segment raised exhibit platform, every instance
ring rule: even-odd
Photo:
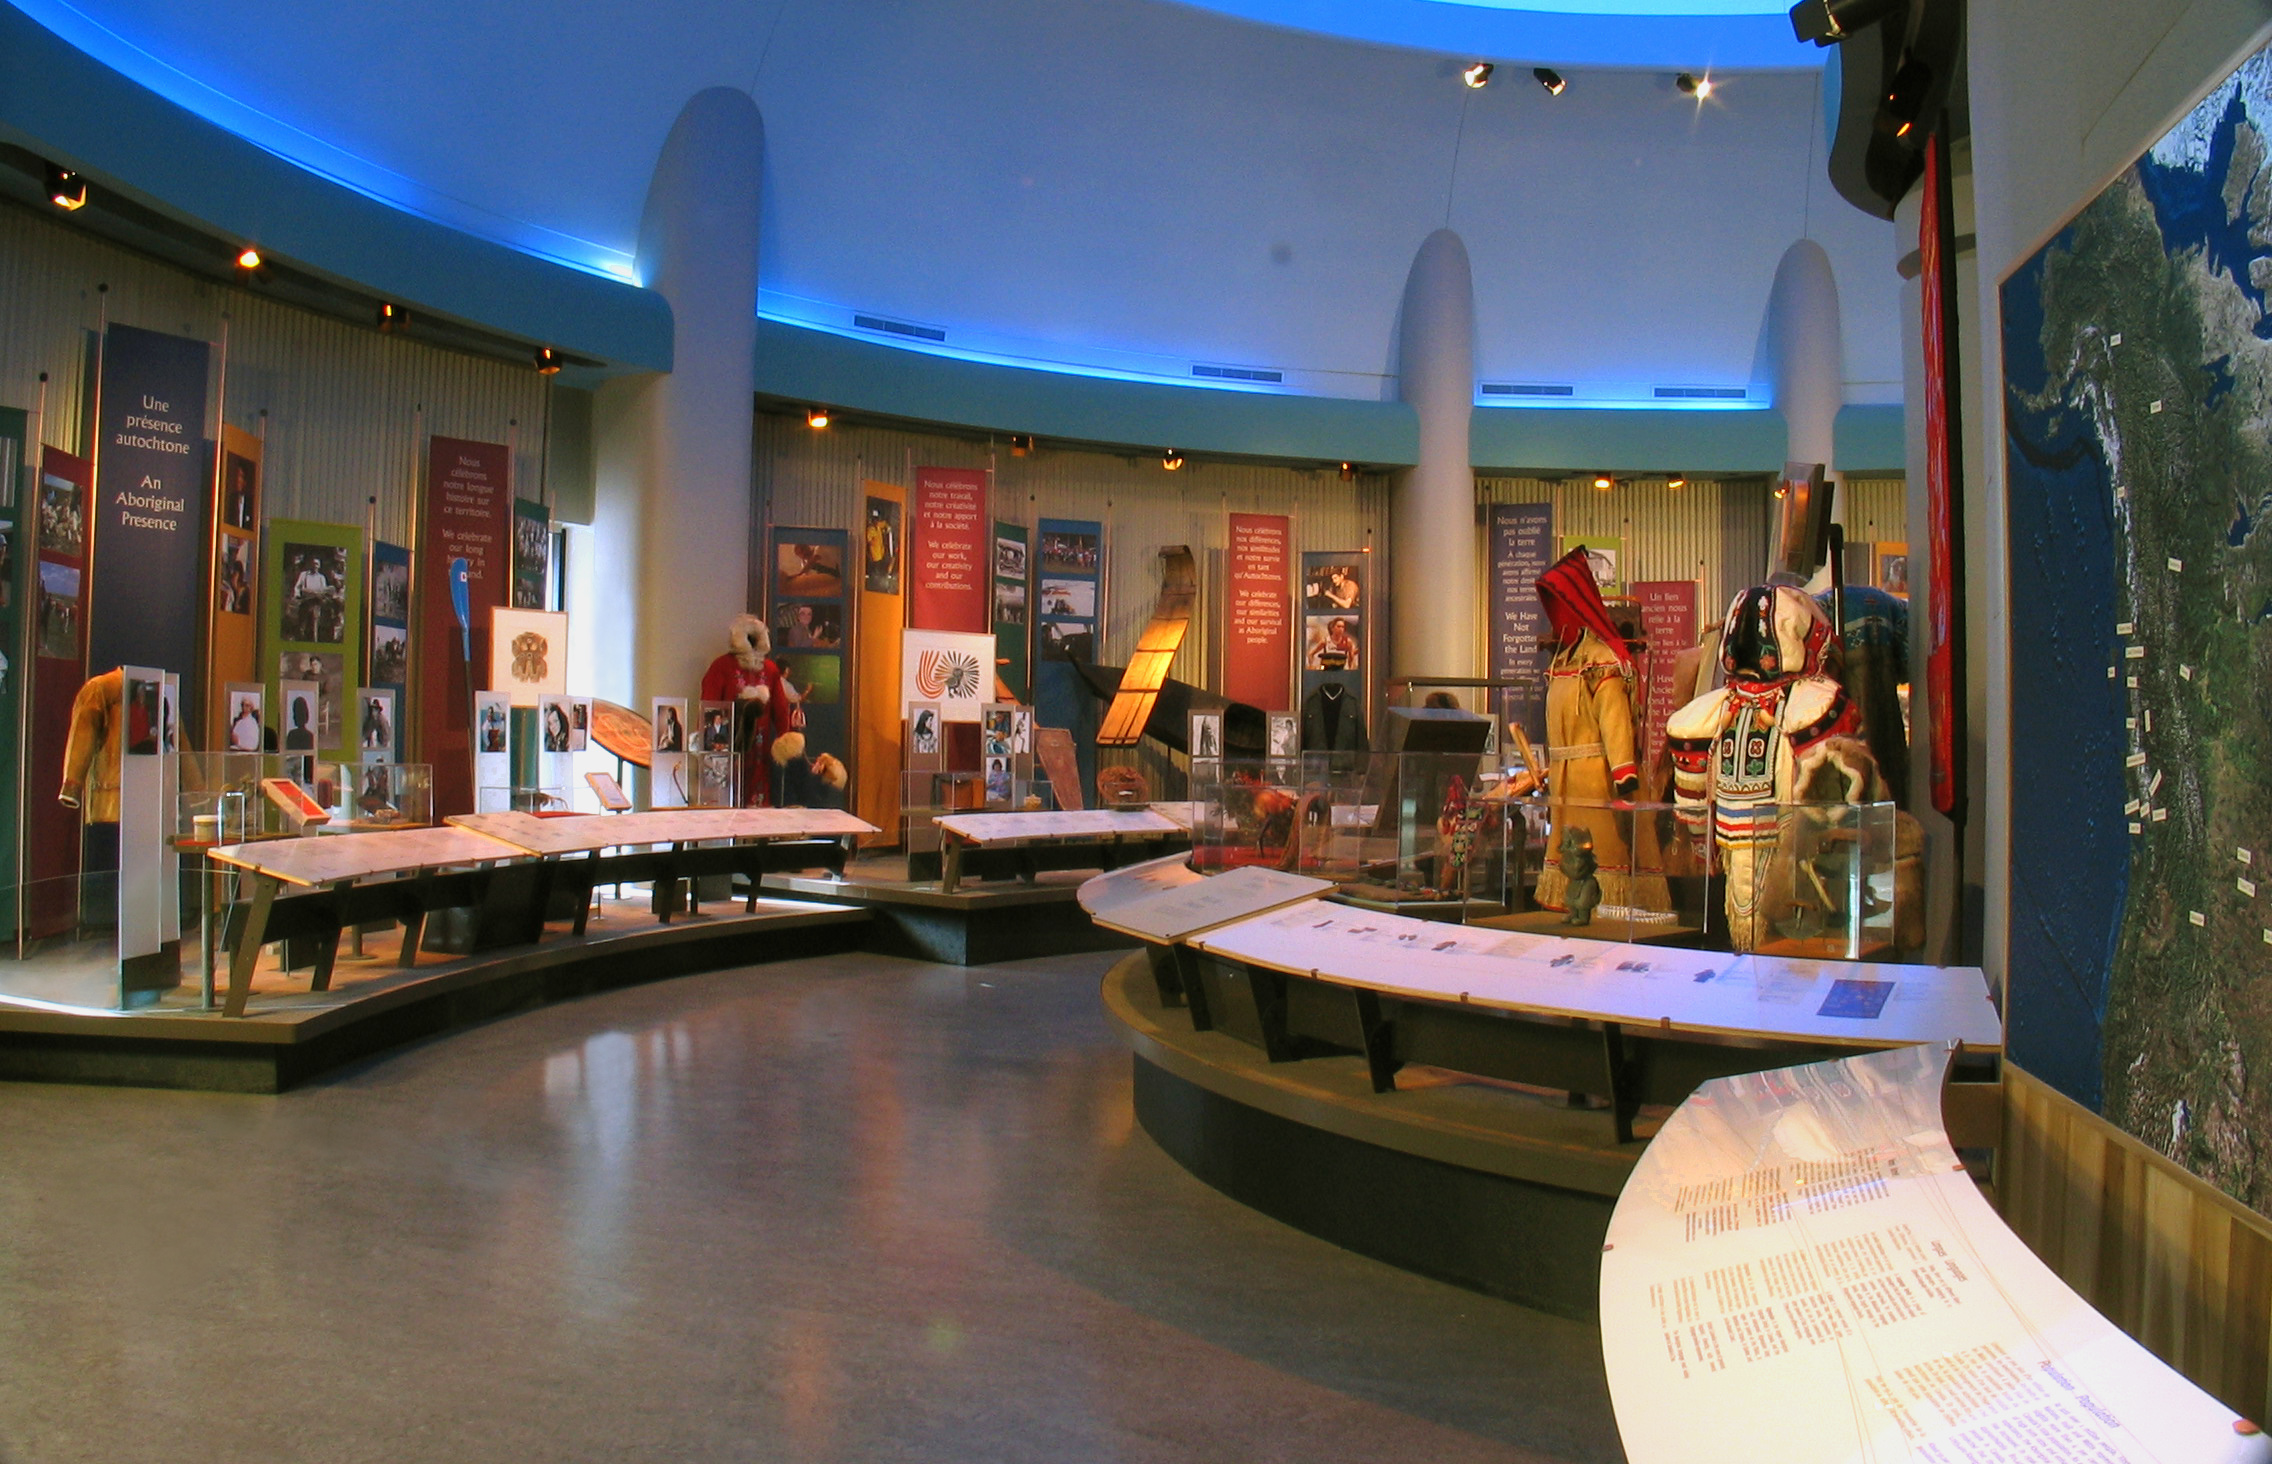
[[[196,987],[176,988],[155,1005],[124,1011],[103,1009],[115,984],[115,960],[98,948],[60,954],[41,983],[41,998],[0,998],[0,1080],[69,1082],[274,1093],[386,1050],[552,1002],[702,971],[860,949],[870,920],[863,911],[791,901],[760,900],[753,912],[683,915],[668,925],[654,922],[644,900],[605,900],[579,934],[563,921],[539,943],[463,957],[421,952],[412,964],[379,955],[339,958],[325,990],[310,990],[307,969],[286,970],[268,956],[252,974],[250,1010],[239,1018],[202,1005]]]
[[[1193,1030],[1186,1012],[1164,1005],[1147,950],[1117,962],[1103,981],[1104,1009],[1132,1046],[1136,1117],[1149,1136],[1199,1178],[1241,1202],[1309,1233],[1390,1264],[1558,1314],[1589,1319],[1596,1314],[1600,1249],[1617,1196],[1646,1144],[1618,1142],[1606,1110],[1571,1107],[1565,1094],[1440,1071],[1407,1070],[1397,1091],[1376,1094],[1366,1058],[1355,1055],[1273,1064],[1259,1047],[1223,1032]]]
[[[865,948],[881,953],[968,966],[1060,953],[1121,948],[1130,940],[1097,927],[1078,904],[1078,891],[1093,862],[1084,870],[1040,873],[1027,882],[1013,878],[983,883],[966,878],[952,894],[942,890],[938,880],[909,879],[905,857],[866,858],[848,865],[842,874],[769,874],[762,881],[766,894],[858,908],[874,918]]]

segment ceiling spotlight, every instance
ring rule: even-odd
[[[1608,491],[1614,487],[1615,481],[1611,476],[1604,474],[1598,474],[1592,480],[1592,486],[1598,491]]]
[[[553,348],[546,346],[537,348],[534,358],[535,368],[540,375],[549,376],[556,375],[561,369],[563,363],[561,358]]]
[[[1185,464],[1185,457],[1175,449],[1170,448],[1164,454],[1161,461],[1163,469],[1171,472],[1181,470]]]
[[[809,428],[816,430],[826,429],[830,425],[831,417],[827,408],[818,406],[807,409],[807,423]]]
[[[376,321],[378,329],[383,333],[397,331],[406,327],[408,323],[407,312],[401,307],[391,302],[381,302],[376,308]]]
[[[237,269],[248,272],[255,271],[262,266],[263,258],[256,248],[247,245],[236,258],[235,262]]]
[[[1495,70],[1494,64],[1487,62],[1476,62],[1467,66],[1461,73],[1464,84],[1471,89],[1482,89],[1488,84]]]
[[[47,195],[53,205],[66,211],[74,211],[84,206],[87,200],[87,184],[79,174],[49,163],[46,168],[46,181]]]
[[[1789,489],[1788,481],[1778,480],[1772,490],[1772,497],[1777,500],[1783,499],[1787,496]]]
[[[1539,84],[1551,95],[1558,96],[1562,94],[1566,86],[1566,81],[1557,71],[1546,67],[1538,67],[1532,72]]]
[[[1022,458],[1030,455],[1034,448],[1034,438],[1030,435],[1014,435],[1008,439],[1012,456]]]
[[[1715,85],[1708,75],[1700,77],[1688,72],[1682,72],[1675,77],[1675,84],[1679,91],[1700,101],[1708,99],[1714,93]]]
[[[1679,491],[1685,489],[1688,485],[1688,480],[1683,476],[1673,476],[1667,480],[1666,487],[1672,491]]]
[[[1340,479],[1345,482],[1353,480],[1356,474],[1353,463],[1345,461],[1340,464],[1339,471]]]

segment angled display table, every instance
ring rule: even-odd
[[[1449,925],[1310,901],[1193,936],[1193,980],[1184,994],[1196,1028],[1234,1022],[1278,1061],[1336,1049],[1364,1053],[1377,1091],[1391,1091],[1401,1066],[1419,1064],[1605,1098],[1619,1142],[1628,1141],[1641,1105],[1677,1103],[1704,1080],[1854,1049],[1955,1041],[1983,1051],[2001,1050],[2001,1020],[1979,969],[1875,965],[1679,950]]]
[[[934,820],[944,836],[941,891],[954,894],[965,876],[980,878],[1014,875],[1030,883],[1041,871],[1113,868],[1155,858],[1189,844],[1189,828],[1160,813],[1143,809],[949,814]]]
[[[1822,1464],[1906,1460],[1951,1464],[2255,1464],[2272,1459],[2266,1438],[2092,1310],[2002,1223],[1959,1162],[1943,1127],[1942,1100],[1947,1048],[1923,1045],[1723,1079],[1701,1086],[1668,1120],[1634,1167],[1611,1217],[1600,1270],[1600,1331],[1616,1420],[1631,1464]]]

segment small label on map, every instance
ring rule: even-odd
[[[2253,861],[2252,851],[2246,848],[2236,848],[2237,861],[2244,865],[2251,865]]]
[[[2110,665],[2107,672],[2108,679],[2114,679],[2117,674],[2117,668]]]
[[[2199,927],[2205,927],[2206,921],[2203,912],[2193,911],[2188,913],[2189,922],[2193,925]]]
[[[2153,714],[2149,708],[2144,713],[2144,727],[2146,731],[2150,733],[2153,729]]]
[[[2164,409],[2164,401],[2156,399],[2150,403],[2149,414],[2158,414],[2162,413]]]
[[[1878,1019],[1895,986],[1893,982],[1852,979],[1837,979],[1818,1010],[1817,1016],[1870,1020]]]
[[[2138,680],[2135,676],[2127,677],[2126,684],[2129,689],[2136,689],[2138,686]]]
[[[2116,627],[2117,635],[2128,636],[2134,634],[2135,626],[2133,622],[2119,622]]]
[[[2135,815],[2140,811],[2141,805],[2138,800],[2132,800],[2124,806],[2123,812],[2127,815]]]
[[[2169,811],[2165,808],[2157,808],[2152,811],[2151,820],[2156,823],[2166,821]]]
[[[2185,664],[2181,664],[2179,670],[2181,678],[2190,681],[2193,676],[2193,668],[2189,665]]]
[[[2143,659],[2146,653],[2144,647],[2135,645],[2126,648],[2124,654],[2127,659]]]
[[[2184,563],[2182,559],[2175,557],[2170,557],[2167,561],[2169,570],[2173,572],[2182,572],[2184,568]]]
[[[2257,888],[2254,882],[2245,877],[2238,877],[2235,883],[2240,893],[2247,897],[2254,898],[2257,892]]]
[[[2110,346],[2115,347],[2120,347],[2123,343],[2123,335],[2119,331],[2111,335],[2109,339]]]
[[[2163,779],[2164,770],[2157,770],[2145,790],[2146,794],[2149,799],[2156,795]]]
[[[2147,760],[2146,754],[2142,752],[2129,754],[2125,761],[2125,767],[2135,768],[2143,766]]]
[[[2130,834],[2135,835],[2141,835],[2143,832],[2143,824],[2136,821],[2131,821],[2128,826]]]
[[[2263,941],[2268,945],[2272,945],[2272,928],[2265,928],[2262,932]]]

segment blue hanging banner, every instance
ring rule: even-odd
[[[183,674],[185,689],[202,688],[197,662],[212,485],[205,428],[210,344],[113,323],[106,332],[102,361],[90,553],[92,557],[88,673],[97,675],[126,662]],[[203,726],[201,719],[185,709],[186,725]]]
[[[1522,685],[1501,694],[1501,708],[1508,724],[1522,727],[1535,743],[1545,743],[1545,669],[1548,656],[1539,648],[1548,628],[1536,588],[1538,577],[1551,565],[1553,556],[1553,506],[1549,502],[1491,505],[1489,523],[1491,625],[1490,644],[1491,676],[1521,680]]]
[[[1075,663],[1097,664],[1104,552],[1102,522],[1042,518],[1037,525],[1034,565],[1039,591],[1030,612],[1034,623],[1033,700],[1037,725],[1071,730],[1084,789],[1093,789],[1096,771],[1095,742],[1102,706],[1083,684]]]

